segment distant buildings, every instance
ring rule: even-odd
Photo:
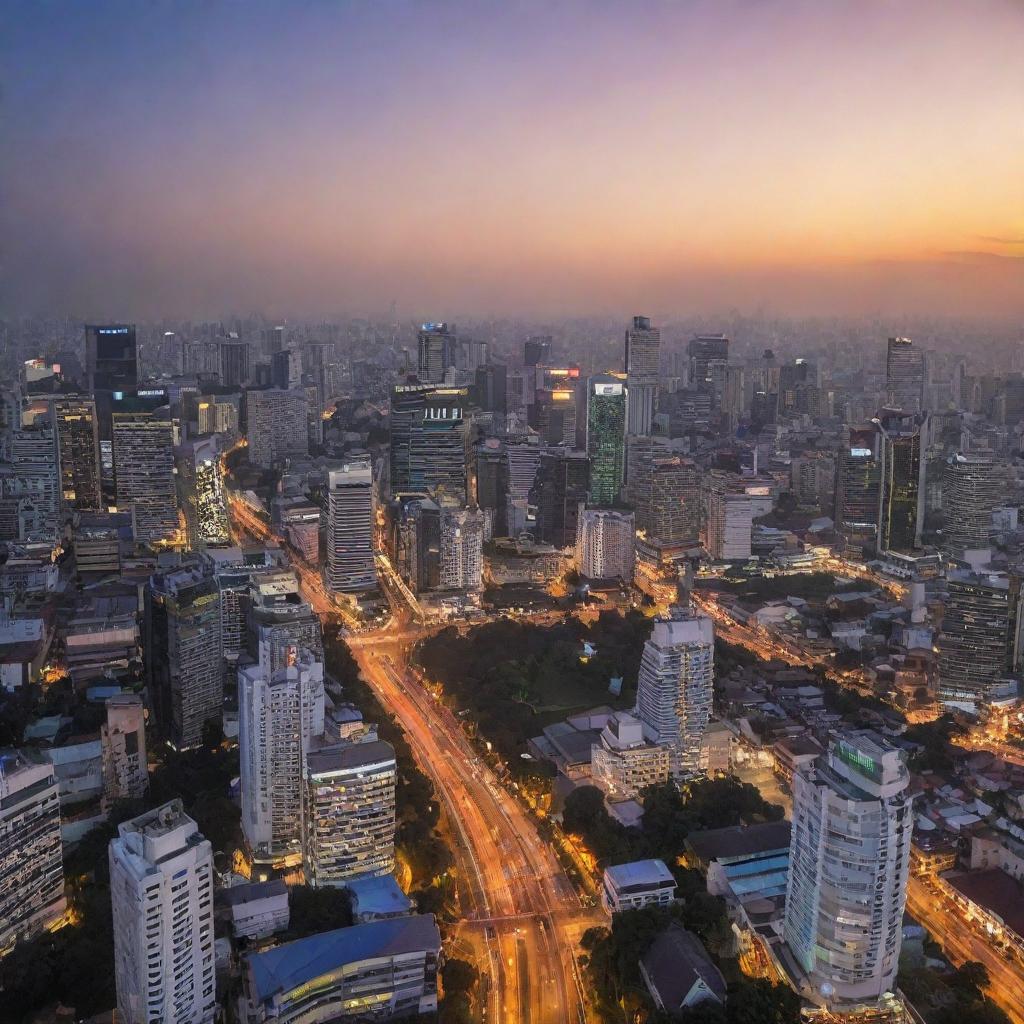
[[[277,388],[246,391],[248,455],[251,465],[269,468],[287,459],[301,458],[309,454],[306,394],[301,388]]]
[[[833,740],[824,758],[797,771],[793,784],[793,817],[789,875],[784,924],[784,938],[801,971],[801,995],[831,1010],[874,1005],[896,986],[913,823],[910,777],[901,751],[874,733],[863,731],[844,734]]]
[[[916,413],[923,409],[926,376],[925,357],[921,349],[915,347],[911,339],[903,337],[889,337],[887,348],[886,377],[886,401],[890,407],[908,413]]]
[[[213,863],[210,843],[200,834],[195,822],[183,812],[181,800],[175,800],[121,824],[109,848],[111,898],[114,920],[114,965],[117,993],[117,1008],[123,1020],[144,1024],[212,1024],[216,1014],[213,907]]]
[[[650,637],[645,643],[639,671],[635,715],[643,724],[644,735],[650,741],[666,747],[669,751],[672,776],[679,778],[695,776],[699,772],[702,739],[710,717],[713,693],[714,628],[710,617],[674,609],[672,617],[656,620]]]
[[[17,941],[31,938],[59,920],[65,910],[64,886],[58,785],[52,763],[32,764],[17,750],[0,750],[0,903],[0,955],[8,951]]]
[[[446,382],[447,371],[455,366],[458,341],[455,331],[455,325],[440,323],[424,323],[418,333],[418,377],[425,384],[441,384]]]
[[[619,579],[626,582],[632,582],[635,560],[635,533],[633,513],[599,509],[586,509],[579,513],[576,547],[576,562],[580,575],[588,579]]]
[[[326,543],[325,583],[333,593],[358,593],[373,589],[377,581],[373,545],[373,486],[371,465],[367,461],[348,464],[329,473]]]
[[[435,1013],[437,1006],[437,963],[441,948],[439,931],[432,915],[412,915],[362,924],[309,936],[245,958],[242,1006],[245,1024],[301,1024],[313,1020],[325,1021],[337,1019],[338,1009],[369,1008],[374,1019],[385,1020],[410,1015]]]
[[[692,387],[713,391],[716,381],[724,378],[724,371],[728,361],[729,341],[723,334],[697,336],[689,341],[687,350],[689,359],[689,382]]]

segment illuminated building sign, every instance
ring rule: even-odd
[[[856,447],[851,447],[850,454],[853,457],[863,458],[872,456],[872,452],[870,448]]]
[[[129,334],[129,327],[106,327],[104,328],[99,328],[97,333],[103,335],[110,335]]]

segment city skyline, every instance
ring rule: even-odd
[[[1024,12],[1015,4],[764,5],[736,2],[618,7],[524,5],[486,13],[470,5],[281,6],[140,8],[121,4],[10,8],[4,49],[8,153],[3,176],[9,308],[16,311],[63,310],[83,316],[206,315],[225,308],[320,312],[428,308],[452,312],[572,314],[647,308],[653,313],[759,307],[785,313],[929,313],[1014,315],[1024,310],[1024,217],[1019,194],[1024,158],[1018,139],[1024,70],[1015,58]]]

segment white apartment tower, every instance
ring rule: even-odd
[[[581,576],[588,579],[609,579],[618,578],[627,582],[632,581],[635,562],[635,530],[633,513],[599,509],[587,509],[580,512],[577,525],[576,558],[577,568]]]
[[[148,787],[148,769],[146,752],[144,707],[140,696],[133,694],[120,694],[106,699],[106,721],[101,727],[101,751],[104,805],[109,806],[117,800],[142,799]]]
[[[239,731],[242,828],[254,860],[266,862],[295,863],[302,857],[302,783],[305,758],[315,738],[324,733],[324,668],[309,651],[290,648],[285,667],[271,672],[266,662],[239,670]]]
[[[329,472],[329,479],[325,582],[334,593],[358,593],[373,589],[376,584],[376,576],[373,546],[373,492],[372,471],[369,462],[357,462]]]
[[[645,644],[639,672],[635,716],[642,722],[644,735],[651,742],[666,746],[669,751],[672,776],[679,778],[692,777],[699,772],[702,740],[712,711],[713,688],[714,631],[712,619],[703,614],[673,607],[669,617],[656,620],[650,637]]]
[[[306,757],[305,869],[307,881],[316,886],[341,885],[352,878],[390,874],[395,867],[394,848],[396,821],[395,789],[397,774],[395,752],[385,741],[372,740],[367,742],[346,742],[310,752]]]
[[[211,1024],[216,1013],[213,908],[213,863],[211,847],[177,799],[120,825],[118,835],[109,845],[110,883],[113,919],[117,1007],[121,1019],[132,1024]]]
[[[446,590],[458,590],[479,591],[482,587],[483,565],[484,515],[479,509],[442,509],[440,525],[440,558],[439,562],[440,588]]]
[[[52,763],[34,764],[27,761],[21,753],[13,750],[0,750],[0,955],[6,952],[19,940],[31,938],[61,917],[65,909],[58,785]]]
[[[753,505],[750,495],[741,491],[732,491],[725,485],[715,482],[708,490],[704,545],[712,559],[719,561],[733,561],[750,559],[752,551]]]
[[[909,776],[902,752],[875,733],[860,730],[835,737],[826,754],[797,771],[793,785],[793,820],[783,936],[801,971],[802,994],[819,1005],[842,1009],[877,1005],[883,995],[894,990],[900,950],[913,823]]]

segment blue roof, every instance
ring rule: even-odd
[[[613,866],[606,868],[606,874],[616,887],[620,889],[637,885],[651,885],[674,884],[674,877],[662,860],[656,859],[649,859]]]
[[[414,915],[376,921],[309,936],[248,957],[247,962],[255,996],[263,1003],[278,994],[285,995],[299,986],[331,972],[344,965],[375,958],[427,950],[437,953],[440,949],[440,936],[433,915]]]
[[[789,866],[789,857],[788,853],[726,865],[723,870],[727,878],[731,880],[740,877],[770,873],[775,870],[787,871]]]
[[[363,876],[346,881],[345,886],[352,894],[354,903],[354,911],[360,915],[407,914],[413,904],[402,890],[392,874],[379,876]]]

